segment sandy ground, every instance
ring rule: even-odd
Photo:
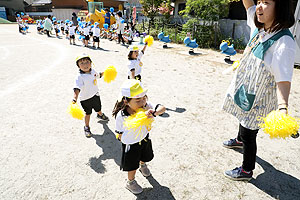
[[[137,172],[136,179],[145,190],[141,195],[134,195],[124,188],[127,174],[119,170],[120,160],[120,144],[114,137],[115,120],[110,115],[118,95],[120,86],[127,76],[127,48],[106,40],[101,40],[102,51],[75,46],[70,46],[68,41],[64,39],[50,38],[37,34],[34,26],[30,26],[30,33],[23,35],[19,34],[16,25],[0,25],[0,108],[1,112],[0,141],[1,150],[0,155],[0,199],[6,200],[19,199],[144,199],[212,199],[254,199],[300,199],[300,139],[272,140],[260,130],[258,137],[258,146],[257,161],[253,179],[249,182],[234,182],[224,177],[222,172],[241,165],[242,153],[222,147],[222,141],[237,136],[238,120],[220,110],[225,92],[233,75],[222,75],[222,71],[229,66],[223,62],[224,56],[217,51],[198,49],[198,55],[194,56],[187,55],[188,48],[181,45],[169,44],[170,49],[162,49],[162,44],[158,42],[148,49],[142,60],[144,64],[142,75],[143,81],[149,90],[148,96],[151,102],[163,104],[168,108],[163,117],[157,117],[151,132],[155,157],[148,165],[153,175],[147,179]],[[114,65],[118,71],[118,77],[113,83],[107,84],[102,80],[98,82],[104,112],[111,117],[108,123],[99,123],[94,112],[91,119],[91,129],[94,135],[88,140],[83,134],[83,122],[72,118],[65,112],[73,96],[72,90],[77,69],[75,62],[76,56],[83,52],[90,54],[97,70],[102,72],[108,65]],[[300,71],[295,69],[290,98],[290,115],[300,117]],[[242,55],[237,55],[232,58],[237,59]]]

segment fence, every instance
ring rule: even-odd
[[[169,36],[172,42],[179,43],[183,43],[184,39],[187,35],[190,35],[192,39],[196,39],[197,42],[200,48],[217,48],[219,44],[219,32],[218,23],[214,23],[210,25],[197,23],[193,23],[192,25],[183,25],[176,22],[171,24],[172,23],[166,23],[161,20],[157,20],[146,22],[143,20],[141,24],[139,24],[138,29],[140,32],[144,32],[151,35],[156,38],[159,33],[164,31],[164,34]]]

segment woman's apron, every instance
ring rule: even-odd
[[[284,35],[288,35],[294,38],[288,29],[281,30],[269,39],[264,42],[260,42],[258,28],[254,32],[252,37],[245,50],[243,57],[240,62],[240,66],[236,70],[234,77],[228,89],[223,106],[223,110],[235,116],[243,127],[253,130],[259,129],[258,124],[259,124],[258,117],[265,116],[273,110],[275,110],[278,106],[276,88],[276,83],[274,77],[264,64],[264,54],[278,39]]]

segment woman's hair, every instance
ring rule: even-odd
[[[270,28],[269,31],[270,32],[275,32],[284,29],[292,27],[294,25],[295,21],[293,9],[293,5],[292,0],[273,0],[275,3],[275,17],[273,23]],[[257,28],[262,29],[260,28],[264,28],[264,24],[258,21],[256,13],[255,14],[254,21]]]
[[[129,101],[128,102],[132,99],[127,97],[122,97],[122,99],[119,103],[119,101],[117,101],[112,112],[112,116],[116,118],[118,112],[121,111],[125,110],[127,106],[125,103],[125,100]]]

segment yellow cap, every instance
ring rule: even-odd
[[[138,51],[139,49],[139,47],[135,45],[133,45],[129,47],[129,51]]]
[[[121,88],[121,92],[122,96],[124,96],[130,98],[139,98],[145,96],[147,92],[147,89],[145,89],[140,81],[133,79],[127,79],[123,84]]]

